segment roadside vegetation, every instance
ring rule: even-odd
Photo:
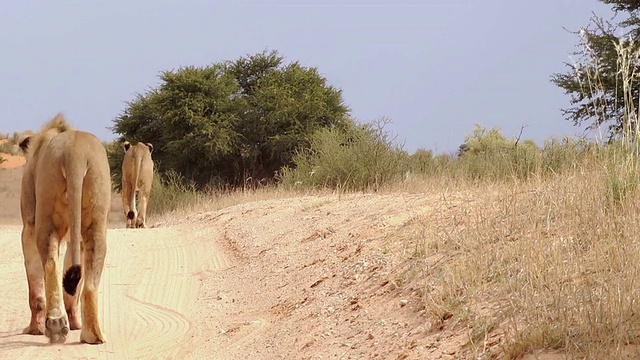
[[[0,164],[7,161],[6,159],[2,157],[2,154],[15,155],[19,155],[23,153],[17,146],[20,137],[24,133],[15,132],[12,134],[7,133],[3,134],[0,134]]]

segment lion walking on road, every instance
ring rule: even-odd
[[[126,219],[126,228],[146,228],[146,213],[151,191],[153,176],[153,162],[151,156],[154,146],[150,143],[143,143],[139,142],[133,145],[125,140],[124,145],[125,153],[122,166],[122,194],[123,208]],[[138,195],[139,201],[139,206],[137,210],[136,206],[136,194]]]
[[[23,171],[21,195],[21,211],[23,224],[22,244],[29,290],[29,303],[31,311],[31,321],[24,333],[38,335],[44,332],[52,344],[65,342],[70,330],[81,329],[80,340],[85,343],[98,344],[105,342],[99,323],[98,312],[98,289],[103,269],[106,253],[107,218],[110,206],[111,188],[110,171],[105,148],[95,135],[73,129],[60,114],[44,125],[39,133],[27,136],[20,141],[20,147],[25,152],[27,161]],[[60,244],[68,233],[70,238],[62,272],[58,259]],[[78,318],[78,305],[79,295],[82,299],[82,324]],[[59,275],[63,274],[62,284]]]

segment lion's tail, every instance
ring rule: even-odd
[[[63,279],[63,287],[65,292],[73,296],[76,293],[78,285],[82,277],[81,256],[81,243],[82,239],[81,230],[82,190],[84,178],[86,174],[87,169],[74,169],[70,167],[65,167],[67,184],[67,195],[69,204],[70,214],[69,222],[70,226],[70,241],[68,250],[71,254],[72,265],[65,273]]]
[[[134,177],[131,191],[130,192],[128,202],[129,200],[129,207],[130,209],[127,217],[135,222],[136,220],[134,219],[135,215],[133,210],[137,208],[135,203],[136,197],[136,191],[138,184],[141,166],[142,161],[142,157],[138,152],[134,152],[133,167],[134,167],[133,172]]]

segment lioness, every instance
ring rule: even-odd
[[[125,153],[122,166],[122,194],[123,208],[126,219],[126,228],[146,228],[146,212],[151,190],[153,178],[153,162],[151,156],[154,146],[150,143],[143,143],[139,142],[133,145],[125,140],[124,145]],[[136,192],[139,197],[139,210],[136,215]]]
[[[107,215],[109,210],[111,191],[110,171],[105,148],[95,136],[90,133],[74,130],[59,113],[35,135],[26,136],[19,144],[27,159],[23,172],[21,195],[21,211],[23,224],[22,244],[29,289],[29,303],[32,314],[30,324],[23,332],[36,335],[42,334],[41,324],[44,319],[45,333],[52,343],[61,343],[65,341],[69,331],[82,328],[80,339],[83,343],[99,344],[105,341],[99,325],[98,312],[98,289],[106,254]],[[70,240],[65,257],[62,287],[60,281],[60,266],[58,259],[60,243],[70,231]],[[82,324],[78,321],[78,287],[82,287]]]

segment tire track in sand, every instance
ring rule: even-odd
[[[0,268],[7,267],[12,276],[20,275],[20,281],[11,281],[12,290],[4,283],[2,288],[7,292],[0,315],[0,359],[28,358],[33,359],[58,359],[81,358],[110,359],[160,359],[184,357],[189,354],[193,346],[205,341],[208,334],[196,328],[191,317],[198,305],[196,296],[201,285],[195,273],[220,269],[229,266],[227,259],[218,249],[212,236],[214,227],[200,233],[190,228],[128,229],[109,230],[107,255],[99,292],[99,303],[102,328],[108,342],[98,346],[78,345],[80,331],[72,331],[65,345],[49,345],[45,336],[20,335],[21,330],[28,322],[27,286],[22,260],[18,228],[0,231],[0,246],[11,256],[0,261]]]
[[[185,353],[198,338],[186,335],[197,332],[188,317],[200,284],[193,274],[198,271],[215,269],[227,265],[226,261],[216,265],[211,259],[218,259],[220,254],[213,243],[204,243],[185,228],[163,228],[165,229],[121,230],[125,235],[121,244],[116,244],[115,252],[121,254],[115,258],[127,258],[126,252],[132,260],[127,264],[122,264],[118,281],[112,283],[111,290],[118,289],[121,283],[122,292],[119,296],[119,311],[125,316],[117,316],[121,323],[115,331],[119,331],[123,341],[117,349],[126,349],[127,357],[136,358],[173,358]],[[136,240],[130,241],[130,236]]]

